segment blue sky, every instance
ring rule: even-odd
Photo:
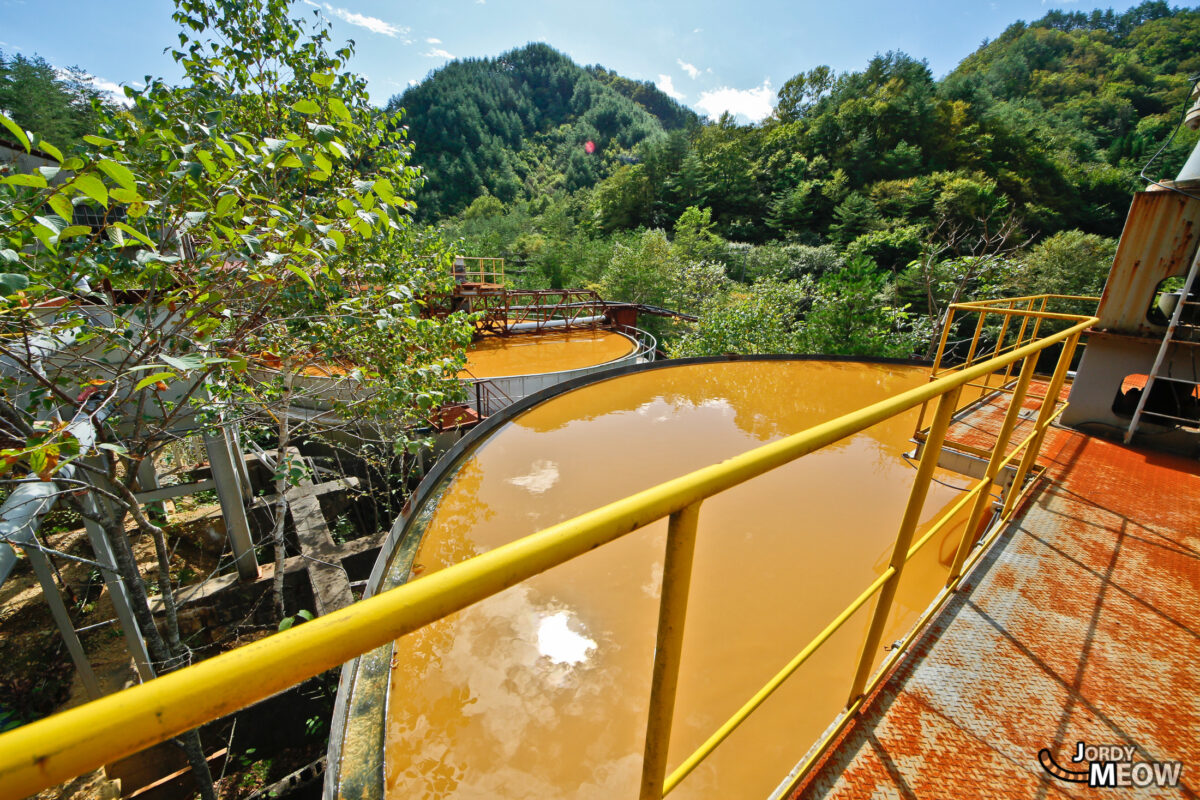
[[[862,69],[873,54],[899,49],[928,62],[936,77],[943,76],[985,39],[995,38],[1014,20],[1036,20],[1052,9],[1091,11],[1095,4],[1033,0],[840,0],[779,0],[742,4],[727,0],[670,1],[600,0],[584,3],[555,0],[424,0],[420,3],[379,0],[295,0],[297,14],[319,10],[334,23],[335,40],[354,39],[358,49],[351,68],[367,76],[373,101],[380,104],[454,57],[494,56],[532,41],[545,41],[583,64],[599,63],[630,78],[649,80],[698,112],[715,117],[727,109],[746,121],[765,117],[782,83],[795,74],[825,63],[839,71]],[[77,65],[95,75],[100,86],[140,82],[148,74],[171,78],[178,74],[173,63],[162,51],[176,41],[177,28],[170,17],[173,6],[168,0],[65,0],[49,5],[31,0],[0,0],[0,51],[40,55],[57,66]],[[1136,3],[1124,0],[1098,6],[1123,11]]]

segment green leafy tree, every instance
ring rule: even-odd
[[[1014,258],[1018,265],[1007,277],[1005,289],[1007,293],[1019,296],[1041,294],[1053,294],[1095,296],[1101,292],[1116,255],[1117,240],[1073,230],[1060,232],[1038,243],[1023,255]]]
[[[351,46],[329,51],[329,25],[291,20],[285,0],[178,0],[174,17],[183,29],[175,56],[185,75],[179,87],[155,79],[144,91],[127,90],[132,108],[107,118],[74,156],[1,115],[0,122],[23,148],[46,151],[55,163],[26,174],[7,171],[0,179],[0,258],[8,272],[0,305],[0,352],[8,362],[0,418],[5,439],[18,443],[0,453],[7,474],[56,483],[66,502],[79,503],[78,492],[106,501],[80,510],[101,525],[111,542],[151,656],[166,668],[192,659],[179,635],[165,536],[134,497],[138,467],[186,429],[209,428],[232,421],[278,420],[279,453],[283,454],[293,432],[288,409],[304,391],[300,375],[316,359],[355,364],[347,380],[362,401],[347,401],[408,448],[407,430],[458,390],[455,379],[469,325],[422,318],[422,297],[446,286],[449,256],[438,238],[415,229],[410,220],[417,178],[406,162],[410,153],[397,115],[380,115],[369,105],[363,79],[345,70]],[[129,518],[156,543],[159,586],[167,612],[165,636],[156,627],[125,528]],[[185,743],[203,796],[214,796],[195,733]],[[289,484],[302,472],[282,457],[277,479],[282,520]],[[81,425],[95,430],[95,444],[78,435]],[[277,567],[283,551],[281,525],[276,530]]]
[[[706,208],[702,209],[695,206],[689,206],[679,218],[675,225],[673,243],[678,254],[684,259],[697,260],[720,261],[724,259],[726,254],[726,243],[715,233],[710,210]]]
[[[805,318],[799,336],[801,352],[859,356],[909,357],[929,339],[929,326],[922,318],[909,312],[907,308],[895,306],[886,276],[876,270],[871,262],[865,259],[850,261],[843,269],[828,274],[818,282],[812,308]]]
[[[801,320],[813,301],[814,283],[809,279],[787,282],[766,278],[755,283],[749,290],[731,293],[728,297],[715,297],[705,304],[695,327],[670,344],[669,352],[672,357],[710,356],[732,354],[742,355],[802,352]]]
[[[67,149],[81,143],[82,135],[95,131],[99,116],[93,106],[110,104],[80,68],[72,67],[60,72],[40,56],[26,57],[20,53],[9,59],[0,52],[0,109],[22,128],[35,131],[47,140]]]

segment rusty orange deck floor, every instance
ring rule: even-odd
[[[793,794],[792,798],[991,798],[1104,796],[1104,791],[1052,777],[1038,764],[1039,749],[1048,748],[1060,764],[1077,771],[1088,766],[1069,761],[1078,743],[1135,746],[1134,761],[1171,760],[1183,762],[1181,781],[1176,788],[1109,789],[1111,797],[1200,797],[1200,465],[1196,461],[1130,448],[1062,429],[1051,429],[1045,449],[1054,483],[1040,488],[948,602]]]
[[[996,393],[977,402],[956,417],[945,433],[947,447],[963,446],[988,452],[993,446],[1013,397],[1007,393]],[[1022,413],[1005,449],[1007,454],[1031,432],[1035,417],[1048,388],[1048,380],[1035,378],[1030,385],[1022,406]],[[1060,391],[1060,401],[1065,402],[1070,392],[1069,383]]]

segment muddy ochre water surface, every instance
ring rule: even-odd
[[[631,339],[619,333],[602,330],[576,330],[567,332],[518,333],[505,337],[490,335],[479,338],[468,350],[468,363],[459,378],[490,378],[572,370],[606,363],[630,354],[636,345]]]
[[[666,527],[665,519],[402,639],[396,644],[387,713],[386,796],[390,798],[636,798],[653,657]],[[906,366],[818,361],[745,361],[676,366],[629,374],[565,393],[522,414],[486,439],[443,484],[416,558],[416,578],[630,494],[859,408],[925,382],[927,370]],[[701,509],[670,758],[670,770],[694,750],[857,596],[886,567],[915,470],[901,455],[911,448],[915,410],[705,501]],[[872,606],[870,602],[672,794],[678,798],[765,798],[786,775],[844,705]],[[900,638],[940,589],[965,520],[960,518],[907,565],[885,642]],[[934,483],[925,507],[922,528],[959,497],[958,490]],[[939,472],[938,479],[963,487],[963,478]]]

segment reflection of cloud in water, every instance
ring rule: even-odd
[[[538,649],[541,654],[557,664],[578,664],[587,660],[589,651],[596,649],[596,642],[570,629],[569,625],[570,613],[563,611],[542,618],[538,624]]]
[[[559,478],[559,471],[558,466],[555,462],[543,459],[535,461],[532,465],[531,471],[525,475],[507,479],[509,483],[525,489],[534,494],[542,494],[555,485]]]
[[[600,649],[619,650],[618,644],[588,633],[577,614],[554,600],[539,601],[533,587],[520,585],[460,612],[453,620],[453,636],[425,640],[441,651],[427,660],[406,652],[403,639],[397,646],[397,668],[393,674],[393,701],[402,696],[404,701],[391,716],[388,734],[389,797],[485,797],[528,798],[557,796],[558,790],[546,782],[547,764],[537,756],[540,745],[572,734],[580,723],[592,729],[610,710],[604,700],[614,689],[614,676],[595,666]],[[637,785],[638,768],[622,769],[623,759],[611,759],[593,772],[594,789],[579,796],[613,797]],[[458,762],[456,732],[469,725],[478,746],[491,753],[488,770]]]

